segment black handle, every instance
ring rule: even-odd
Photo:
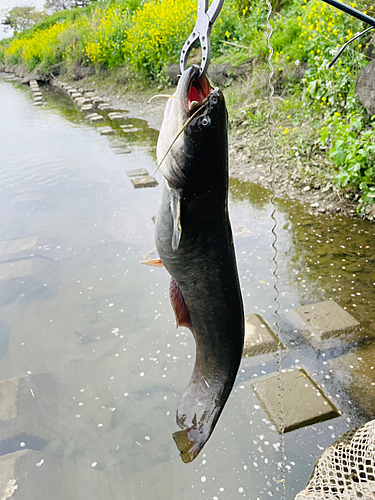
[[[375,27],[375,19],[357,10],[337,0],[322,0],[326,3],[329,4],[338,9],[345,12],[354,17],[368,24],[373,27]]]

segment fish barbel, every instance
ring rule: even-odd
[[[155,235],[157,253],[150,253],[146,258],[145,264],[164,266],[171,276],[170,294],[178,325],[189,327],[194,336],[196,344],[196,359],[192,377],[179,402],[176,419],[180,429],[173,436],[184,462],[191,462],[197,456],[212,433],[233,386],[241,359],[244,336],[244,313],[228,211],[228,165],[227,112],[223,95],[218,88],[212,88],[205,76],[199,77],[199,68],[193,65],[182,74],[174,95],[167,103],[157,147],[157,157],[163,177],[160,202],[156,218]]]

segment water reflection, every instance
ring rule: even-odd
[[[40,403],[46,417],[34,428],[22,413],[18,414],[17,446],[1,453],[28,448],[39,454],[35,463],[49,459],[52,470],[64,471],[53,479],[55,488],[71,499],[151,498],[159,499],[282,498],[280,438],[254,394],[249,381],[275,372],[278,368],[273,354],[243,359],[236,387],[202,456],[189,467],[181,462],[171,436],[176,429],[175,410],[180,394],[189,380],[194,361],[194,342],[188,330],[176,329],[168,295],[169,277],[163,269],[150,269],[138,263],[153,246],[153,221],[158,201],[158,189],[134,190],[125,171],[142,167],[153,173],[156,132],[147,128],[145,122],[126,118],[122,123],[107,122],[92,126],[67,96],[45,89],[45,106],[34,109],[29,90],[17,83],[0,82],[0,111],[7,119],[0,122],[0,149],[2,153],[0,192],[0,359],[0,380],[21,379],[31,400]],[[374,227],[363,221],[350,222],[338,216],[310,216],[298,202],[277,199],[279,284],[283,340],[287,348],[283,356],[283,367],[303,366],[343,413],[339,418],[286,434],[287,498],[291,498],[305,486],[317,457],[342,432],[369,417],[375,397],[370,361],[373,357],[375,320],[372,311],[374,290],[372,246]],[[231,180],[230,206],[246,313],[259,313],[271,326],[275,322],[274,288],[270,193],[258,186]],[[334,299],[360,321],[362,328],[358,337],[337,347],[318,351],[289,323],[288,314],[296,306]],[[115,155],[109,144],[121,140],[130,146],[131,154]],[[96,127],[110,124],[116,131],[116,137],[100,137]],[[119,125],[130,124],[139,131],[124,134]],[[1,433],[0,445],[15,436],[10,429],[8,437]],[[2,243],[17,240],[8,254]],[[34,439],[43,440],[36,452]],[[22,476],[16,479],[22,489]]]

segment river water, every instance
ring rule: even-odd
[[[159,188],[134,189],[125,171],[142,167],[152,173],[156,168],[155,153],[157,133],[142,120],[127,119],[123,123],[135,126],[139,132],[122,134],[132,153],[118,156],[110,146],[120,138],[120,128],[115,138],[102,137],[66,95],[44,88],[45,106],[35,109],[29,88],[2,76],[0,86],[0,381],[18,377],[30,388],[39,412],[37,424],[30,422],[26,410],[16,417],[21,422],[15,435],[0,442],[0,454],[5,456],[23,449],[36,450],[43,459],[52,487],[65,498],[101,500],[248,499],[283,498],[283,483],[290,500],[306,485],[318,456],[346,430],[375,416],[375,394],[371,366],[356,366],[367,356],[373,360],[375,327],[374,225],[337,216],[311,216],[303,205],[289,199],[277,200],[278,267],[282,340],[287,348],[282,354],[282,368],[302,366],[340,409],[342,416],[285,434],[285,482],[281,439],[262,408],[248,382],[278,370],[277,356],[273,354],[244,358],[235,387],[214,432],[201,454],[191,465],[182,464],[173,440],[176,405],[193,369],[195,348],[190,331],[176,327],[168,295],[169,277],[164,269],[144,267],[138,263],[154,246],[152,218],[157,210]],[[270,192],[258,186],[230,180],[230,208],[246,315],[257,312],[272,326],[276,322]],[[360,321],[362,329],[355,338],[317,352],[289,323],[288,314],[298,306],[333,299]],[[28,479],[23,475],[16,478],[19,495]]]

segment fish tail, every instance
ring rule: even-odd
[[[203,447],[209,437],[210,434],[206,435],[204,431],[194,426],[173,433],[173,437],[179,451],[182,459],[184,463],[189,463],[193,461],[197,456]]]

